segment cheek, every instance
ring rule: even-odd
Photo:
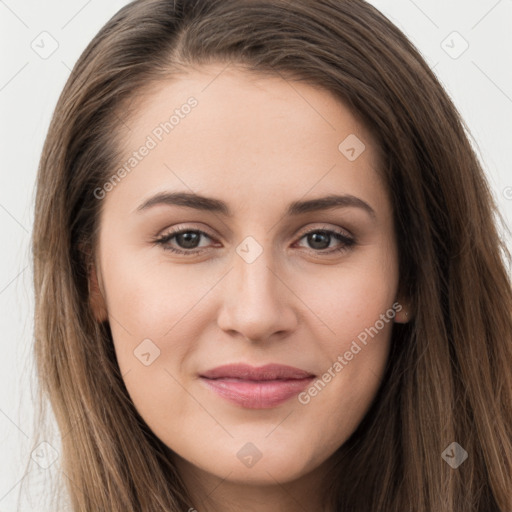
[[[395,263],[381,254],[355,262],[350,265],[342,266],[336,271],[329,269],[330,274],[327,279],[318,273],[314,278],[297,279],[294,290],[304,301],[317,316],[319,321],[324,325],[324,336],[319,333],[319,340],[322,340],[331,355],[345,348],[346,344],[374,325],[380,318],[380,314],[385,314],[395,302],[397,289],[398,273]],[[379,329],[386,335],[389,322],[383,327],[379,321]],[[389,314],[394,317],[392,310]]]
[[[357,320],[349,318],[346,322],[340,321],[336,327],[339,333],[336,339],[324,342],[323,353],[328,355],[325,365],[315,381],[297,397],[300,404],[299,414],[306,420],[304,431],[308,432],[309,443],[317,447],[314,457],[315,462],[319,463],[342,445],[355,431],[367,413],[381,384],[388,358],[393,320],[389,318],[387,323],[379,318],[380,314],[387,309],[376,308],[369,310]]]
[[[324,328],[318,330],[317,342],[322,354],[322,369],[316,381],[299,396],[305,415],[322,424],[322,429],[312,429],[312,436],[325,448],[325,454],[341,445],[358,426],[367,412],[379,388],[388,358],[395,311],[393,307],[396,298],[398,271],[395,260],[388,257],[389,253],[381,252],[340,270],[335,279],[323,281],[322,294],[309,292],[304,288],[301,293],[312,310],[318,312]]]
[[[129,260],[120,258],[110,269],[105,284],[108,294],[107,306],[109,310],[111,330],[117,359],[126,388],[135,407],[144,420],[157,435],[177,439],[184,435],[182,422],[175,419],[200,416],[201,410],[183,388],[182,363],[195,348],[200,328],[196,318],[199,311],[198,302],[214,284],[214,279],[210,276],[211,283],[206,279],[191,281],[185,272],[177,270],[171,271],[163,265],[135,265]]]
[[[105,284],[107,291],[107,306],[111,319],[112,334],[121,358],[125,352],[131,352],[139,342],[147,338],[151,339],[158,345],[162,345],[164,339],[166,347],[173,339],[176,346],[169,347],[176,355],[175,349],[179,350],[184,344],[179,342],[186,336],[185,331],[196,324],[195,320],[197,312],[196,308],[201,301],[215,285],[218,280],[211,272],[200,272],[191,265],[172,266],[167,262],[146,264],[142,261],[127,258],[119,258],[112,264],[107,265]]]
[[[165,263],[148,265],[117,257],[114,265],[110,265],[105,285],[108,291],[107,302],[116,357],[128,392],[138,412],[158,436],[178,440],[184,435],[183,418],[204,417],[204,411],[188,394],[183,386],[187,386],[183,377],[184,366],[195,351],[205,324],[203,320],[214,318],[206,310],[208,292],[213,289],[219,278],[211,272],[200,272],[192,266],[174,267]]]

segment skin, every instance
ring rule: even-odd
[[[194,70],[147,92],[125,124],[131,129],[121,134],[127,159],[171,112],[193,95],[199,103],[103,200],[96,265],[91,277],[93,288],[92,304],[98,320],[109,318],[121,373],[136,408],[155,434],[176,453],[176,462],[199,511],[296,511],[299,503],[305,510],[320,510],[320,483],[325,480],[332,456],[362,421],[379,387],[388,356],[393,322],[406,322],[407,304],[397,296],[399,273],[391,204],[379,172],[379,150],[370,134],[341,102],[320,88],[275,77],[256,76],[240,68],[212,65]],[[254,410],[231,404],[203,385],[197,374],[225,363],[243,362],[257,366],[269,363],[287,364],[322,376],[365,329],[373,325],[397,300],[404,308],[374,336],[362,350],[306,405],[294,397],[278,407]],[[163,203],[137,212],[138,205],[163,190],[193,192],[225,201],[234,217]],[[376,217],[353,205],[287,217],[284,211],[290,202],[335,194],[351,194],[371,205]],[[193,256],[175,255],[153,241],[172,227],[206,231],[196,244],[205,251]],[[331,235],[316,245],[305,233],[320,228],[341,232],[356,239],[356,243],[339,253],[324,253],[344,245]],[[355,134],[367,148],[352,162],[337,147],[349,134]],[[161,354],[147,367],[133,354],[143,339],[151,339]],[[249,235],[263,252],[249,264],[236,250]],[[250,441],[263,456],[251,468],[243,464],[236,454]],[[194,248],[175,237],[166,245],[194,252]]]

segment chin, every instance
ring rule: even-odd
[[[180,455],[181,459],[201,470],[214,475],[221,479],[227,478],[232,482],[254,485],[275,485],[276,480],[280,483],[290,482],[300,478],[316,468],[322,461],[314,463],[309,454],[305,453],[303,443],[296,446],[291,444],[287,446],[282,443],[276,444],[263,441],[258,442],[231,440],[231,444],[225,444],[214,449],[200,454],[189,454],[185,457]]]

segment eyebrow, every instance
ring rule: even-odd
[[[218,214],[228,217],[233,217],[233,214],[226,203],[218,199],[203,196],[189,192],[161,192],[151,197],[142,203],[135,211],[141,212],[157,205],[166,205],[186,207]],[[301,201],[297,201],[290,203],[285,214],[287,216],[297,216],[306,213],[339,208],[354,207],[359,208],[365,211],[375,220],[376,216],[375,210],[367,203],[361,199],[352,195],[347,194],[345,195],[330,195],[323,197]]]

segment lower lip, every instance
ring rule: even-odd
[[[201,380],[211,389],[225,399],[245,408],[256,409],[263,409],[275,407],[285,402],[302,391],[307,385],[311,383],[314,377],[299,379],[260,381],[252,381],[236,379],[209,379],[201,377]]]

